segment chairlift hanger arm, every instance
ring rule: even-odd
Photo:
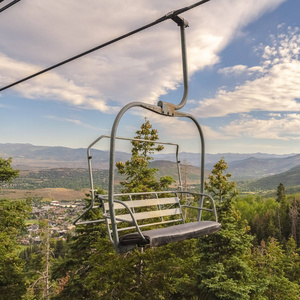
[[[204,194],[204,161],[205,149],[203,132],[200,125],[192,115],[179,111],[186,103],[188,92],[188,83],[186,61],[184,28],[188,26],[187,21],[177,15],[188,8],[184,8],[170,13],[155,22],[160,22],[168,18],[170,18],[180,26],[184,82],[184,94],[181,102],[177,105],[170,103],[161,101],[156,105],[148,104],[141,102],[133,102],[129,103],[122,108],[116,116],[111,130],[110,141],[110,156],[109,165],[108,194],[102,197],[98,197],[103,203],[104,216],[109,234],[110,239],[114,246],[117,252],[124,252],[132,250],[137,246],[144,246],[145,242],[151,247],[154,247],[214,233],[221,229],[221,224],[217,222],[217,218],[216,210],[213,199],[209,196]],[[117,138],[116,134],[121,119],[128,110],[135,107],[138,107],[146,109],[163,116],[174,117],[185,117],[190,119],[197,127],[201,143],[201,180],[200,193],[188,192],[182,191],[181,184],[179,191],[174,192],[175,197],[159,198],[156,192],[147,192],[156,194],[154,199],[150,199],[144,200],[143,196],[136,200],[131,197],[135,193],[128,193],[129,201],[126,203],[122,201],[115,200],[114,187],[115,149]],[[181,205],[178,194],[186,194],[199,195],[198,207],[189,205]],[[185,223],[185,219],[181,207],[195,209],[198,211],[196,222],[191,222]],[[152,229],[141,232],[140,227],[150,226],[164,224],[169,222],[182,222],[180,224],[169,227]],[[215,213],[216,221],[211,221],[201,220],[201,215],[202,211],[209,211]],[[204,197],[208,197],[213,202],[213,208],[203,208]],[[152,207],[157,205],[158,209],[135,212],[134,207]],[[117,226],[120,221],[126,223],[133,222],[135,226],[123,227]],[[126,233],[119,236],[118,231],[136,229],[137,233]],[[129,214],[123,214],[118,210],[127,205]],[[161,221],[148,224],[147,219],[161,218]],[[162,218],[176,215],[181,216],[170,220],[165,220]],[[91,171],[91,156],[88,148],[88,155],[89,167]],[[189,9],[209,1],[210,0],[206,0],[189,7]],[[89,148],[102,138],[108,136],[101,136],[91,144]],[[138,225],[137,220],[143,220],[143,224]],[[177,164],[179,164],[178,157],[178,148],[176,154]],[[92,176],[91,176],[92,194],[93,192]],[[160,207],[168,203],[167,207]],[[174,204],[179,206],[174,208]],[[163,193],[169,193],[164,190]],[[104,198],[107,202],[103,202]],[[142,193],[137,193],[141,196]]]
[[[42,70],[29,76],[1,88],[0,87],[0,92],[33,78],[63,65],[79,58],[100,49],[128,37],[137,33],[160,23],[169,19],[171,19],[176,22],[180,27],[185,27],[180,25],[182,22],[181,18],[178,15],[189,10],[194,8],[207,2],[211,0],[203,0],[195,3],[195,4],[170,12],[162,17],[148,24],[130,32],[121,36],[104,43],[91,49],[81,53],[63,61],[52,66]],[[9,6],[21,0],[16,0],[9,4]],[[5,7],[1,9],[3,10],[5,8]]]

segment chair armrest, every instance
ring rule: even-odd
[[[187,205],[181,205],[181,207],[190,208],[199,210],[210,211],[215,211],[212,209],[210,209],[198,207]]]
[[[126,203],[120,200],[112,200],[116,203],[118,203],[122,205],[127,209],[129,213],[132,218],[133,221],[129,222],[131,221],[119,219],[121,221],[123,221],[129,223],[134,223],[135,227],[136,227],[137,231],[141,237],[144,241],[147,241],[141,231],[133,214],[131,210]],[[115,219],[118,220],[118,218]]]
[[[214,212],[215,218],[217,223],[218,221],[216,210],[215,202],[213,198],[209,195],[208,194],[200,193],[186,191],[182,191],[178,193],[185,194],[189,194],[194,196],[198,195],[199,196],[208,197],[211,202],[213,206],[213,208],[212,209],[208,209],[201,207],[194,207],[186,205],[181,205],[181,207],[185,207],[197,209],[199,211],[203,210],[208,211]]]

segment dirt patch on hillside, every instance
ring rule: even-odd
[[[50,200],[63,201],[63,200],[68,201],[70,201],[78,199],[83,199],[88,191],[89,190],[83,190],[77,191],[69,189],[61,188],[46,188],[44,189],[27,190],[11,189],[3,189],[0,193],[0,198],[20,199],[30,197],[39,197],[46,198]]]

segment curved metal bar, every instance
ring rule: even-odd
[[[179,190],[181,191],[183,190],[182,185],[181,173],[180,168],[179,153],[179,147],[177,144],[176,151],[176,158],[177,170],[178,174]]]
[[[92,199],[90,207],[89,206],[88,210],[92,208],[94,206],[95,198],[95,192],[93,183],[93,179],[92,168],[91,161],[92,157],[90,153],[91,147],[93,146],[99,141],[103,138],[108,137],[110,137],[106,135],[102,135],[98,138],[88,146],[87,150],[88,166],[90,180],[91,192],[91,199]]]
[[[180,109],[186,104],[187,100],[189,87],[188,76],[187,57],[186,47],[185,36],[185,29],[186,25],[184,24],[180,26],[181,32],[181,43],[182,59],[183,75],[184,91],[183,96],[181,102],[177,105],[175,105],[175,110],[179,110]]]
[[[204,194],[204,178],[205,152],[205,144],[204,137],[202,129],[200,125],[194,116],[190,115],[191,114],[186,114],[186,117],[190,118],[195,124],[198,130],[200,136],[201,144],[201,172],[200,179],[201,177],[200,190],[200,194]],[[203,207],[203,195],[200,195],[199,206],[201,208]],[[199,221],[201,220],[202,212],[200,209],[197,219]]]
[[[102,135],[99,137],[89,145],[87,149],[88,165],[89,174],[91,190],[90,189],[91,195],[91,202],[90,204],[84,212],[73,221],[73,224],[76,225],[91,223],[96,223],[99,221],[89,222],[91,221],[86,222],[82,222],[78,223],[79,220],[89,211],[94,207],[95,203],[95,191],[93,182],[92,165],[92,157],[90,151],[93,146],[102,139],[105,138],[112,138],[108,135]],[[176,146],[176,153],[177,167],[180,180],[179,179],[179,184],[181,187],[180,169],[179,162],[178,164],[178,159],[179,145],[174,143],[157,141],[150,141],[153,143],[167,145]],[[116,139],[121,140],[133,141],[150,142],[149,140],[121,137],[116,137]],[[136,194],[140,194],[142,193],[138,193]],[[119,196],[117,195],[115,194],[115,196]]]
[[[111,223],[113,235],[114,242],[115,248],[119,243],[119,239],[117,229],[117,225],[114,210],[114,176],[115,156],[114,158],[115,148],[116,133],[120,121],[125,112],[131,108],[136,107],[140,107],[145,108],[159,114],[163,114],[155,107],[148,106],[141,102],[132,102],[123,107],[120,111],[115,119],[111,132],[110,151],[109,179],[109,185],[108,196],[109,206],[111,218]],[[201,144],[201,172],[200,179],[201,177],[200,193],[204,195],[204,165],[205,147],[204,136],[200,125],[197,121],[192,115],[185,113],[177,113],[176,116],[183,117],[187,117],[191,119],[195,124],[198,130],[200,136]],[[203,206],[203,195],[201,195],[199,202],[199,207],[202,208]],[[202,214],[201,209],[198,213],[197,221],[200,221]]]
[[[93,208],[95,201],[95,192],[93,182],[92,168],[91,161],[92,157],[90,153],[90,151],[91,147],[97,143],[100,140],[105,137],[110,137],[106,135],[102,135],[99,137],[93,142],[88,146],[87,150],[88,166],[90,181],[91,191],[91,202],[87,209],[78,217],[77,217],[73,223],[75,225],[77,224],[78,220],[80,220],[87,212]]]
[[[187,21],[178,16],[175,18],[171,18],[180,26],[181,40],[181,48],[182,58],[183,78],[184,90],[181,102],[177,105],[161,101],[158,102],[158,107],[159,105],[162,109],[164,114],[170,115],[174,115],[174,111],[179,110],[186,104],[188,96],[189,85],[188,81],[188,77],[187,56],[186,45],[185,32],[185,28],[189,26],[188,25]]]
[[[132,102],[123,107],[120,111],[116,117],[111,131],[110,150],[109,176],[108,202],[110,214],[111,224],[111,231],[113,235],[113,242],[116,249],[118,252],[119,239],[117,227],[117,222],[114,209],[114,178],[115,156],[115,143],[117,138],[116,134],[119,123],[123,115],[131,108],[136,107],[140,107],[149,110],[158,114],[164,115],[161,108],[157,106],[149,105],[145,104],[142,102]],[[200,125],[195,118],[191,115],[186,113],[181,112],[177,112],[173,115],[168,115],[174,117],[187,117],[191,119],[195,124],[199,132],[201,143],[201,194],[204,194],[204,161],[205,149],[204,138],[202,130]],[[203,208],[203,195],[200,195],[199,208]],[[197,220],[200,221],[202,213],[201,215],[202,210],[199,210]],[[94,145],[99,138],[91,145]]]
[[[139,234],[144,241],[147,241],[143,234],[142,233],[132,212],[127,204],[122,201],[118,200],[114,200],[114,202],[118,203],[124,206],[129,212],[129,213],[133,220],[133,222]]]
[[[210,195],[202,193],[189,192],[187,191],[188,192],[183,191],[183,192],[180,193],[184,193],[194,195],[199,195],[204,197],[208,197],[211,201],[213,205],[213,209],[210,210],[213,211],[215,216],[216,222],[218,222],[218,219],[216,209],[215,202],[214,200]],[[198,207],[197,209],[208,210],[203,208]],[[189,206],[183,205],[181,206],[183,207],[187,207]],[[199,219],[198,221],[200,221]]]
[[[111,219],[111,224],[113,236],[114,245],[117,251],[117,248],[119,243],[119,239],[117,230],[117,226],[115,214],[114,209],[114,178],[115,156],[114,158],[115,150],[115,146],[116,134],[119,123],[122,117],[126,111],[133,107],[144,107],[144,103],[140,102],[132,102],[123,107],[120,111],[116,117],[111,131],[110,150],[109,176],[108,202],[109,206],[110,213]]]

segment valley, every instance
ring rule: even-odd
[[[86,155],[86,149],[74,149],[62,147],[55,147],[35,146],[28,144],[0,144],[0,156],[5,158],[13,157],[13,167],[20,170],[20,176],[10,185],[3,185],[2,195],[11,198],[16,198],[29,196],[34,197],[39,196],[46,199],[61,200],[67,200],[84,198],[85,193],[90,190],[90,186]],[[280,155],[257,153],[246,154],[220,153],[220,154],[206,154],[205,178],[207,178],[214,164],[223,156],[228,164],[228,172],[232,174],[231,180],[237,182],[237,187],[242,193],[255,192],[275,191],[279,183],[283,183],[286,188],[287,193],[296,193],[300,191],[300,154]],[[199,154],[182,152],[180,156],[181,162],[180,166],[182,183],[186,185],[199,185]],[[109,151],[93,150],[93,175],[95,187],[107,189]],[[174,187],[178,186],[178,174],[174,154],[165,153],[155,155],[150,167],[158,169],[156,176],[161,177],[170,174],[176,181]],[[116,152],[116,161],[125,161],[130,159],[130,153]],[[115,177],[117,189],[120,181],[127,179],[116,172]]]

